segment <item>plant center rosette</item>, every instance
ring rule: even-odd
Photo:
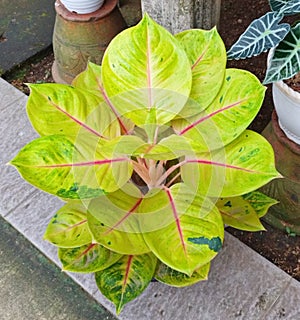
[[[93,272],[100,291],[115,304],[118,314],[126,303],[137,297],[148,285],[153,278],[172,286],[182,287],[207,279],[211,261],[221,249],[224,237],[224,223],[240,229],[254,231],[264,229],[259,220],[276,201],[255,190],[279,175],[275,168],[273,149],[262,136],[246,129],[258,112],[264,97],[265,89],[254,75],[246,71],[226,68],[226,53],[224,45],[216,30],[188,30],[174,36],[146,15],[138,25],[124,31],[114,38],[107,49],[101,66],[89,63],[87,69],[76,78],[71,86],[59,84],[30,84],[31,93],[27,105],[28,115],[33,126],[41,137],[27,144],[11,162],[19,171],[23,178],[35,186],[68,202],[55,215],[47,227],[44,238],[58,247],[59,256],[64,270],[87,273]]]

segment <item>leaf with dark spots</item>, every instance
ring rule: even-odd
[[[188,241],[194,243],[194,244],[203,245],[208,245],[210,249],[214,251],[214,252],[218,252],[221,250],[222,246],[222,242],[220,238],[219,237],[215,237],[211,239],[209,239],[204,237],[201,237],[197,238],[188,238]]]

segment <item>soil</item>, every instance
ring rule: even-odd
[[[266,258],[295,278],[300,281],[300,237],[288,232],[284,232],[276,229],[265,223],[264,224],[267,231],[254,233],[236,230],[231,228],[226,229],[231,233]],[[222,0],[222,5],[219,31],[224,41],[227,49],[237,40],[239,36],[246,28],[252,20],[259,17],[269,11],[268,0],[248,1],[224,0]],[[23,65],[2,76],[8,81],[22,91],[28,94],[28,87],[23,83],[53,82],[51,71],[54,57],[50,47],[49,49],[28,61]],[[266,67],[267,54],[263,53],[257,57],[249,59],[237,61],[228,61],[228,67],[240,68],[248,70],[253,73],[262,81],[265,75]],[[273,107],[271,88],[268,84],[264,102],[259,113],[249,128],[260,133],[270,121]]]

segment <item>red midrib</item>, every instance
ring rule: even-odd
[[[203,164],[219,166],[221,167],[234,169],[243,171],[253,173],[257,172],[256,171],[240,167],[223,163],[216,162],[205,160],[193,159],[189,159],[191,160],[186,160],[185,163],[199,163]]]
[[[101,82],[99,80],[98,82],[98,77],[97,80],[98,86],[106,102],[116,117],[123,132],[127,135],[130,133],[128,131],[121,119],[119,114],[111,102],[107,95]]]
[[[147,59],[147,77],[148,95],[148,109],[150,110],[152,106],[152,84],[151,73],[150,56],[150,43],[149,30],[147,27],[147,53],[146,51]]]
[[[121,220],[120,220],[113,226],[108,230],[105,233],[104,231],[104,235],[106,235],[111,232],[119,226],[138,208],[141,203],[143,199],[144,198],[140,198],[134,205],[125,215]]]
[[[73,163],[58,164],[48,165],[43,165],[37,166],[35,167],[42,168],[51,168],[70,167],[76,167],[87,166],[100,165],[111,164],[117,162],[129,161],[129,159],[127,158],[118,158],[116,159],[109,159],[94,161],[87,162]]]
[[[64,111],[61,107],[50,100],[45,96],[52,105],[58,110],[64,114],[69,118],[79,125],[84,128],[88,131],[92,133],[101,138],[106,139],[108,139],[102,135],[101,134],[90,127],[88,126],[78,119],[74,117],[69,113],[65,110]]]
[[[243,102],[245,100],[242,100],[227,106],[209,114],[206,116],[197,120],[179,132],[178,135],[182,135],[186,133],[188,131],[192,129],[196,126],[202,122],[203,122],[208,119],[211,118],[216,115],[220,113],[236,106]]]
[[[82,252],[75,260],[74,262],[80,260],[81,258],[82,257],[89,252],[92,248],[96,246],[98,244],[90,244],[87,249]]]
[[[170,191],[168,188],[164,188],[164,189],[166,192],[170,202],[173,213],[176,223],[177,228],[181,243],[183,250],[185,255],[187,255],[186,247],[183,236],[182,229],[180,223],[179,216],[175,205],[174,200]]]
[[[204,50],[203,52],[198,58],[192,66],[191,70],[192,69],[193,70],[201,61],[203,57],[207,51],[208,49],[208,45]]]
[[[63,233],[79,226],[87,222],[87,219],[85,219],[71,226],[67,227],[67,228],[62,230],[58,232],[53,233],[56,234],[58,234]]]
[[[129,273],[131,268],[132,262],[134,256],[132,255],[131,254],[128,258],[126,269],[124,277],[122,292],[124,293],[126,288],[127,282],[128,284]]]

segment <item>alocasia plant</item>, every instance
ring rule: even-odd
[[[272,11],[259,18],[254,20],[240,37],[233,45],[228,52],[228,59],[240,59],[253,57],[272,48],[276,48],[270,60],[264,81],[265,84],[291,78],[300,71],[300,22],[297,23],[291,28],[288,23],[280,23],[285,16],[299,14],[300,12],[300,0],[268,0]]]
[[[25,179],[37,187],[67,201],[50,222],[45,233],[45,238],[57,246],[63,269],[75,272],[94,272],[97,284],[101,292],[116,305],[117,313],[128,302],[137,297],[148,285],[153,278],[172,286],[186,286],[207,278],[211,261],[221,249],[224,237],[224,224],[251,231],[264,229],[259,219],[275,201],[255,190],[279,175],[275,168],[273,150],[262,136],[246,129],[257,113],[263,100],[265,89],[254,75],[246,71],[226,68],[226,53],[224,45],[216,30],[189,30],[173,36],[146,15],[139,24],[122,32],[112,40],[104,56],[102,66],[89,63],[87,69],[76,78],[71,86],[59,84],[32,84],[27,110],[32,125],[41,136],[24,147],[11,162]]]

